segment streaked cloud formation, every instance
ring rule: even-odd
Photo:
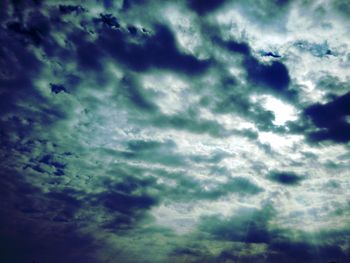
[[[1,1],[0,62],[0,166],[1,180],[0,233],[3,256],[7,262],[243,262],[347,262],[350,258],[349,160],[350,124],[349,54],[348,1],[251,1],[161,1],[151,0],[89,1],[8,1]]]

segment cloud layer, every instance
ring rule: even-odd
[[[0,5],[0,193],[0,240],[6,262],[233,262],[345,262],[350,259],[349,190],[350,91],[349,86],[350,46],[347,12],[350,6],[346,1],[166,1],[144,0],[94,1],[2,1]]]

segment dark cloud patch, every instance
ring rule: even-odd
[[[236,134],[249,139],[252,140],[257,140],[258,138],[258,133],[255,131],[251,129],[243,129],[239,131],[238,130]]]
[[[205,1],[197,0],[186,0],[189,7],[193,10],[200,15],[204,15],[210,12],[214,11],[223,5],[226,1],[227,0],[209,0]]]
[[[149,0],[123,0],[122,10],[125,11],[127,11],[139,5],[143,5],[149,3]]]
[[[120,24],[117,19],[116,17],[115,17],[111,14],[100,14],[100,18],[95,19],[95,21],[99,21],[106,25],[108,27],[112,29],[116,29],[120,28]]]
[[[102,64],[101,60],[103,56],[103,53],[100,47],[93,42],[94,41],[89,40],[89,36],[84,30],[76,29],[70,34],[68,38],[71,43],[75,46],[76,52],[71,55],[76,58],[76,62],[79,66],[81,70],[89,70],[93,71],[98,72],[102,71]],[[60,57],[65,58],[65,55],[59,54]],[[67,57],[68,62],[70,57]]]
[[[176,167],[186,167],[188,163],[187,156],[176,152],[176,144],[171,141],[162,142],[154,141],[148,141],[136,140],[134,141],[129,141],[127,144],[128,149],[125,151],[114,151],[114,156],[128,160],[135,160],[142,161],[148,163],[157,163],[169,166]]]
[[[103,4],[106,9],[108,9],[113,7],[113,1],[109,0],[103,0]]]
[[[250,180],[242,177],[238,177],[230,178],[226,183],[218,182],[214,184],[209,182],[202,182],[195,178],[193,172],[168,172],[156,169],[150,167],[139,170],[132,170],[128,172],[124,172],[119,170],[112,170],[108,173],[124,182],[113,187],[116,191],[123,191],[129,189],[129,187],[138,185],[150,189],[156,190],[162,196],[170,200],[216,200],[231,194],[246,196],[259,194],[264,190]],[[212,165],[211,173],[220,176],[231,176],[230,172],[223,167],[216,167],[216,164],[225,158],[230,156],[221,152],[208,155],[187,155],[177,151],[176,144],[171,141],[166,141],[162,142],[156,141],[150,141],[136,140],[127,142],[127,151],[106,151],[106,156],[112,156],[121,161],[135,161],[142,162],[148,165],[156,164],[160,164],[175,168],[187,169],[193,165]],[[151,184],[145,183],[150,181],[140,182],[140,179],[133,179],[133,176],[142,177],[145,173],[153,176],[149,179],[159,178],[167,180],[171,180],[174,184],[154,183]],[[130,184],[127,182],[135,182],[135,180],[138,182]],[[209,186],[208,190],[205,185]],[[132,193],[128,190],[128,194]]]
[[[241,242],[250,243],[268,243],[271,238],[271,234],[268,229],[268,224],[269,220],[273,217],[274,213],[273,209],[269,206],[261,210],[251,209],[243,209],[236,214],[232,217],[227,219],[222,219],[216,216],[204,217],[200,223],[199,230],[209,233],[215,238],[219,240],[224,240]]]
[[[45,39],[49,37],[50,31],[50,26],[49,19],[44,15],[41,12],[37,11],[36,12],[32,11],[27,15],[24,23],[17,21],[11,21],[7,23],[7,29],[12,32],[16,34],[21,36],[20,41],[24,39],[29,41],[34,44],[37,45],[41,44]]]
[[[60,93],[61,92],[67,92],[66,88],[62,85],[60,84],[56,84],[50,83],[50,87],[52,92],[56,94]]]
[[[237,115],[250,120],[255,123],[256,127],[260,130],[265,131],[270,131],[283,132],[283,127],[278,127],[273,124],[275,117],[274,112],[267,110],[258,103],[252,102],[248,95],[248,93],[242,92],[242,87],[234,83],[223,80],[222,83],[218,84],[216,90],[214,90],[215,94],[215,97],[203,97],[201,102],[203,106],[211,107],[214,112],[220,114],[237,114]],[[249,138],[253,140],[257,138],[257,134],[254,130],[246,129],[238,132],[243,136]],[[255,86],[253,89],[255,90]]]
[[[102,13],[99,18],[93,19],[94,23],[92,24],[98,37],[95,41],[92,41],[90,35],[83,30],[77,28],[70,34],[69,39],[74,45],[77,51],[76,54],[80,65],[84,69],[88,69],[101,70],[102,58],[113,58],[118,63],[120,63],[134,71],[145,71],[154,68],[159,68],[169,70],[173,70],[181,73],[194,74],[202,73],[210,66],[211,62],[207,60],[200,60],[193,56],[182,53],[178,48],[173,34],[167,26],[159,24],[155,25],[154,33],[151,34],[144,30],[140,30],[133,25],[129,25],[125,28],[121,26],[116,17],[108,13]]]
[[[242,91],[243,87],[227,75],[229,74],[222,71],[221,82],[217,84],[217,88],[215,91],[215,98],[203,97],[201,102],[203,106],[210,107],[216,113],[221,113],[238,115],[255,123],[256,127],[261,131],[271,131],[276,133],[283,134],[287,132],[285,126],[279,126],[274,124],[275,116],[273,112],[266,109],[258,102],[253,102],[249,95],[253,93],[264,94],[270,94],[281,99],[295,102],[297,98],[297,92],[289,88],[290,80],[288,69],[281,61],[273,61],[269,64],[260,62],[251,52],[249,45],[244,42],[239,42],[232,40],[227,41],[215,36],[212,38],[213,42],[227,51],[238,54],[243,56],[243,60],[242,65],[246,71],[248,80],[250,85],[243,88],[248,90]],[[255,141],[258,137],[255,131],[247,130],[245,136]]]
[[[232,52],[233,52],[248,56],[251,55],[251,51],[249,46],[247,43],[234,41],[235,40],[223,41],[221,38],[217,37],[213,37],[213,42],[223,47]]]
[[[7,24],[7,28],[12,31],[18,34],[25,36],[31,40],[36,44],[39,44],[41,41],[41,37],[39,32],[34,29],[27,29],[23,27],[22,27],[21,23],[17,22],[11,22]]]
[[[124,94],[125,97],[136,107],[141,110],[150,112],[154,112],[159,108],[149,99],[148,99],[144,91],[141,87],[136,78],[132,77],[124,77],[121,83],[122,88],[117,91],[119,91]]]
[[[65,175],[64,174],[64,170],[66,166],[67,165],[55,159],[53,155],[48,154],[44,156],[39,160],[39,162],[55,168],[55,170],[54,175],[59,176]]]
[[[31,203],[33,199],[32,196],[35,196],[41,193],[40,189],[27,183],[23,180],[23,176],[12,170],[7,168],[0,162],[2,168],[0,173],[3,179],[0,183],[1,191],[2,189],[1,209],[7,208],[13,206],[18,206],[23,201],[27,199]],[[21,192],[21,195],[16,194]]]
[[[53,191],[47,194],[46,195],[45,197],[49,199],[51,204],[50,205],[50,206],[46,209],[54,211],[55,215],[52,217],[52,221],[61,222],[71,222],[76,221],[75,219],[75,215],[77,211],[83,207],[83,203],[74,196],[78,194],[76,194],[75,191],[71,191],[68,189],[66,189],[61,192],[55,192]]]
[[[99,154],[106,156],[111,156],[117,160],[130,161],[139,161],[151,164],[160,164],[172,167],[183,168],[189,167],[191,164],[196,164],[200,163],[205,164],[216,164],[226,158],[230,157],[230,155],[224,152],[215,152],[207,155],[185,154],[179,151],[175,142],[170,140],[163,141],[147,140],[130,140],[125,143],[125,150],[99,149]],[[178,177],[182,179],[182,176]]]
[[[348,92],[349,87],[349,83],[345,81],[346,82],[341,81],[338,76],[331,75],[325,74],[327,75],[322,75],[317,81],[317,87],[327,92],[328,93],[326,97],[327,101],[335,100],[337,96],[340,96]]]
[[[290,98],[294,97],[294,93],[288,90],[289,82],[290,84],[290,79],[288,71],[285,65],[278,61],[274,61],[270,64],[263,64],[259,62],[254,58],[247,58],[244,63],[247,70],[249,80],[256,84],[265,86],[278,94],[283,94]]]
[[[225,192],[229,193],[231,192],[238,193],[243,195],[247,194],[250,195],[254,195],[259,193],[263,191],[264,190],[253,183],[248,179],[243,177],[236,177],[229,180],[226,184],[222,185],[221,190],[221,192]]]
[[[166,200],[184,201],[195,200],[218,200],[232,194],[239,196],[251,196],[259,194],[264,191],[261,187],[257,185],[249,179],[242,177],[235,177],[231,178],[226,182],[218,182],[202,181],[194,177],[191,173],[185,172],[170,172],[162,170],[156,171],[149,171],[158,177],[173,181],[175,183],[171,185],[165,184],[160,184],[154,187],[164,196]],[[223,171],[218,170],[216,175],[228,175],[223,173]]]
[[[264,131],[279,131],[279,128],[274,125],[273,122],[275,120],[275,116],[273,112],[266,110],[260,105],[251,103],[248,98],[232,95],[230,95],[220,101],[218,101],[214,107],[214,111],[218,113],[225,113],[238,114],[247,118],[253,121],[259,130]],[[237,136],[239,134],[250,139],[254,140],[258,138],[257,132],[251,129],[244,129],[244,130],[236,132]]]
[[[30,94],[33,99],[39,99],[39,95],[32,89],[32,80],[39,71],[41,67],[41,63],[34,54],[30,52],[24,44],[20,43],[10,35],[5,33],[0,35],[1,49],[1,54],[2,74],[0,81],[1,89],[3,92],[1,97],[2,101],[1,106],[2,111],[3,113],[7,106],[9,110],[14,108],[14,100],[17,100],[24,95],[24,89],[27,91],[26,94]],[[17,61],[21,61],[21,63],[17,63]]]
[[[161,113],[157,106],[152,101],[150,95],[145,93],[139,86],[130,90],[129,92],[134,92],[131,96],[127,94],[126,97],[132,100],[134,105],[145,113],[151,113],[148,115],[144,114],[144,120],[140,119],[134,120],[138,123],[146,126],[151,125],[160,129],[171,129],[187,131],[196,134],[207,134],[213,137],[219,138],[222,137],[229,137],[234,135],[254,140],[258,137],[257,133],[251,129],[228,129],[226,128],[216,120],[200,118],[197,108],[192,108],[181,113],[169,114],[165,114]],[[258,105],[250,105],[250,101],[244,101],[248,98],[243,97],[241,102],[238,94],[237,97],[228,95],[228,93],[226,99],[224,93],[220,93],[217,99],[210,101],[210,107],[213,107],[213,110],[218,113],[235,113],[239,112],[243,116],[245,112],[250,117],[258,123],[258,127],[262,129],[268,129],[273,127],[274,116],[272,112],[264,110],[263,108]],[[207,105],[207,103],[203,101],[210,98],[204,98],[202,100],[203,105]],[[260,118],[259,120],[260,115],[266,117],[266,119]]]
[[[193,133],[204,134],[206,133],[214,137],[225,137],[230,136],[231,132],[226,130],[224,127],[217,122],[213,120],[202,120],[193,116],[189,115],[187,116],[183,114],[179,114],[175,115],[160,115],[155,118],[152,122],[155,126],[162,128],[169,128],[189,131]]]
[[[130,25],[129,27],[128,25],[128,30],[131,35],[136,35],[138,31],[138,29],[134,26]]]
[[[258,129],[264,131],[278,131],[279,129],[279,127],[275,127],[275,125],[273,123],[274,119],[275,121],[275,116],[273,112],[268,110],[265,110],[262,106],[258,105],[254,105],[252,108],[251,113],[252,118],[255,122]]]
[[[250,50],[249,46],[245,43],[241,43],[233,41],[229,41],[225,43],[228,50],[246,55],[248,55],[250,54]]]
[[[0,4],[0,22],[6,21],[9,17],[11,15],[10,12],[10,5],[9,1],[1,1]]]
[[[277,53],[269,51],[262,51],[261,54],[262,56],[269,57],[278,58],[282,58],[280,57],[282,56]]]
[[[198,113],[198,109],[194,107],[176,114],[163,114],[153,99],[156,94],[148,91],[141,85],[136,75],[135,74],[131,74],[124,77],[116,87],[114,91],[113,97],[116,101],[116,106],[124,106],[131,112],[135,112],[135,115],[129,120],[145,127],[150,126],[160,129],[173,129],[186,131],[197,134],[208,134],[213,137],[228,137],[233,135],[237,135],[247,137],[256,137],[253,131],[245,130],[228,130],[215,120],[201,118]],[[142,118],[140,118],[140,113],[142,113]]]
[[[50,36],[52,30],[51,26],[53,23],[44,15],[39,11],[31,11],[26,14],[25,18],[16,20],[12,19],[4,25],[5,30],[1,32],[0,38],[2,55],[1,58],[2,71],[0,79],[0,84],[2,92],[0,107],[3,114],[10,113],[11,118],[2,118],[1,125],[6,132],[13,128],[13,133],[18,132],[22,129],[22,134],[28,135],[33,128],[38,124],[50,125],[55,121],[59,119],[65,119],[66,115],[62,109],[57,107],[52,107],[51,103],[38,90],[34,83],[40,75],[43,65],[48,66],[42,59],[39,52],[34,52],[35,46],[43,48],[43,53],[50,54],[49,49],[52,40]]]
[[[84,9],[86,8],[84,8],[80,5],[59,5],[58,7],[60,12],[63,14],[70,14],[72,13],[79,14],[87,10]]]
[[[6,184],[0,184],[3,199],[0,206],[0,213],[8,213],[7,217],[9,221],[13,217],[15,217],[11,220],[18,220],[22,218],[24,220],[39,220],[45,222],[45,224],[50,224],[50,222],[72,222],[76,221],[75,214],[83,207],[84,203],[76,198],[76,196],[82,194],[72,189],[67,188],[62,190],[52,191],[45,193],[39,188],[34,186],[25,179],[31,175],[22,171],[22,175],[12,169],[8,169],[1,165],[3,171],[1,175],[6,179]]]
[[[243,55],[243,66],[247,73],[248,80],[255,86],[259,86],[252,90],[263,92],[271,93],[289,100],[295,100],[297,93],[289,87],[291,81],[287,67],[281,62],[275,60],[269,63],[264,63],[259,61],[251,52],[251,50],[248,44],[244,42],[238,42],[233,40],[225,41],[220,38],[216,36],[213,38],[213,42],[218,45],[231,52],[236,53]],[[275,58],[279,57],[275,54],[271,52],[269,53],[263,53],[262,55],[275,57]]]
[[[87,196],[88,203],[93,207],[103,207],[108,210],[108,215],[112,216],[111,218],[104,221],[102,226],[106,229],[120,230],[125,229],[130,229],[137,226],[136,225],[141,221],[147,218],[149,209],[159,204],[160,200],[160,196],[147,193],[153,189],[162,190],[157,185],[154,177],[143,178],[137,173],[132,175],[125,171],[115,171],[113,176],[119,176],[118,180],[109,179],[105,180],[104,184],[108,190],[97,194]]]
[[[164,143],[163,143],[156,141],[148,141],[136,140],[134,141],[130,141],[127,143],[128,147],[131,151],[140,152],[146,152],[151,151],[158,150],[161,148],[163,148],[167,150],[172,149],[176,147],[176,144],[172,141],[167,141]]]
[[[1,91],[0,108],[3,117],[7,113],[7,117],[1,118],[0,125],[5,137],[11,137],[16,135],[20,138],[27,137],[34,128],[38,128],[37,124],[50,125],[59,119],[63,119],[67,116],[61,108],[51,106],[49,101],[36,89],[34,82],[40,75],[42,68],[44,64],[36,53],[31,50],[34,47],[20,40],[10,32],[12,30],[6,30],[1,32],[0,38],[1,46],[1,66],[0,87]],[[26,36],[21,36],[22,40]]]
[[[278,6],[279,5],[283,6],[288,4],[292,1],[290,0],[275,0],[275,2]]]
[[[301,181],[305,179],[305,176],[303,176],[296,174],[292,172],[278,171],[273,171],[268,174],[267,177],[269,180],[277,182],[277,183],[289,186],[293,186],[298,185],[302,182]]]
[[[135,195],[123,193],[113,192],[109,192],[101,194],[97,198],[97,203],[102,203],[104,206],[112,211],[124,213],[135,213],[140,210],[150,209],[149,208],[157,203],[156,199],[146,195]]]
[[[82,260],[88,263],[94,263],[98,262],[96,255],[99,246],[95,244],[94,240],[89,236],[78,233],[76,228],[69,226],[62,227],[62,222],[56,222],[48,223],[44,221],[34,220],[29,220],[26,218],[10,218],[6,215],[2,215],[1,226],[6,225],[7,229],[0,228],[1,239],[0,244],[3,249],[2,256],[2,260],[9,262],[47,262],[58,263],[64,261],[70,263],[76,262]]]
[[[73,192],[69,191],[44,193],[40,188],[33,185],[27,180],[29,175],[17,172],[11,166],[11,170],[5,167],[1,159],[0,163],[1,169],[0,174],[2,179],[0,183],[1,196],[0,203],[0,244],[3,250],[1,256],[2,260],[9,262],[27,262],[40,261],[57,263],[62,261],[69,262],[75,262],[82,259],[87,262],[96,263],[95,258],[97,246],[94,244],[94,240],[88,236],[80,234],[74,222],[75,213],[81,206],[81,202],[76,199]]]
[[[213,216],[203,217],[199,227],[199,231],[207,233],[213,236],[216,240],[221,241],[223,240],[237,242],[242,242],[246,244],[259,244],[266,245],[266,251],[258,253],[253,251],[249,254],[243,252],[246,245],[229,249],[222,250],[215,258],[220,259],[238,260],[241,262],[260,262],[262,255],[264,259],[262,262],[273,262],[271,263],[284,262],[289,263],[300,262],[305,263],[310,262],[315,263],[321,260],[327,262],[331,261],[342,262],[347,261],[349,257],[349,252],[342,249],[340,245],[348,230],[339,235],[337,239],[334,239],[338,232],[334,231],[309,233],[310,232],[295,231],[271,227],[270,223],[275,217],[275,209],[267,204],[262,210],[252,209],[243,209],[228,219],[223,219],[217,216]],[[203,251],[202,255],[207,252]]]
[[[349,17],[347,15],[350,11],[350,5],[348,1],[346,0],[334,0],[333,2],[332,0],[332,5],[339,13],[343,15],[347,18]]]
[[[172,256],[176,256],[177,258],[182,256],[198,258],[196,257],[202,257],[203,251],[193,248],[184,248],[180,247],[175,249],[171,253]]]
[[[292,241],[284,239],[280,241],[276,241],[271,244],[269,248],[269,254],[267,258],[268,262],[284,262],[289,263],[296,262],[308,262],[315,263],[321,261],[328,262],[334,260],[337,262],[343,262],[348,260],[348,255],[345,254],[338,245],[330,245],[324,244],[320,245],[311,241]]]
[[[320,141],[329,140],[334,141],[340,143],[346,143],[350,141],[350,124],[346,119],[350,114],[350,94],[349,92],[341,96],[336,97],[334,100],[329,102],[325,104],[315,104],[305,109],[304,114],[311,119],[318,129],[309,133],[309,137],[311,141],[320,142]]]
[[[219,113],[234,113],[239,110],[243,111],[248,112],[249,110],[252,106],[247,98],[242,94],[236,94],[232,93],[234,94],[227,94],[227,96],[223,96],[214,106],[214,110]],[[224,93],[220,94],[218,95],[224,95]]]
[[[200,60],[193,56],[181,53],[177,48],[175,39],[171,31],[164,25],[159,24],[155,26],[155,33],[152,35],[142,35],[142,41],[137,43],[131,42],[128,35],[122,30],[117,30],[106,28],[101,28],[99,31],[99,36],[95,44],[104,50],[107,54],[135,71],[144,71],[153,68],[159,68],[176,71],[181,73],[196,74],[204,72],[210,65],[210,61]]]
[[[73,196],[79,194],[78,192],[73,189],[72,189],[67,188],[60,192],[57,192],[53,191],[49,193],[48,192],[46,196],[50,197],[50,199],[57,200],[62,203],[66,203],[70,205],[78,207],[81,206],[81,202]]]

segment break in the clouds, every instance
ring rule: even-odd
[[[269,179],[278,183],[286,185],[295,185],[299,184],[302,179],[303,181],[303,177],[294,173],[290,172],[284,172],[272,171],[268,176]]]
[[[0,232],[1,260],[5,262],[122,262],[264,262],[294,263],[348,262],[350,258],[349,150],[350,132],[350,65],[348,15],[350,8],[348,1],[259,1],[185,1],[127,0],[105,1],[5,1],[0,3],[0,193]]]

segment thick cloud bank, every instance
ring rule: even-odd
[[[338,0],[327,1],[235,0],[204,1],[188,0],[45,1],[39,0],[17,1],[3,0],[0,5],[0,232],[1,258],[2,262],[84,262],[88,263],[179,262],[220,262],[293,263],[350,262],[350,74],[350,59],[349,2]]]

